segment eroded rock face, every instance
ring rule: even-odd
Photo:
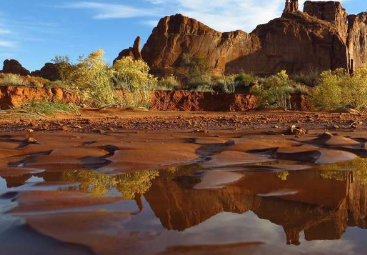
[[[242,31],[238,31],[226,33],[222,33],[214,30],[203,24],[193,19],[178,14],[173,16],[169,16],[161,19],[158,25],[153,31],[142,51],[142,57],[149,65],[154,73],[159,74],[165,74],[170,73],[171,69],[179,65],[182,55],[186,53],[195,56],[203,56],[207,58],[209,63],[215,70],[214,72],[220,74],[226,72],[226,63],[236,60],[239,56],[248,55],[260,48],[260,43],[257,37]]]
[[[348,40],[347,42],[349,50],[350,64],[350,69],[352,72],[357,68],[366,64],[367,62],[367,12],[356,15],[352,15],[348,16],[348,22],[349,26],[348,31]]]
[[[30,72],[21,65],[17,60],[12,59],[10,60],[5,60],[3,65],[3,69],[2,72],[4,73],[8,73],[21,75],[25,76],[30,75]]]
[[[30,74],[33,76],[41,77],[49,80],[52,81],[60,80],[60,74],[56,64],[52,63],[46,63],[41,69],[33,72]]]
[[[331,1],[325,2],[315,2],[307,1],[304,5],[304,12],[321,20],[329,22],[335,25],[339,33],[346,42],[348,27],[347,19],[348,15],[345,10],[342,6],[340,2],[335,2]]]
[[[114,61],[114,63],[118,60],[122,59],[124,57],[130,57],[135,60],[140,60],[142,59],[141,50],[141,37],[139,36],[135,39],[133,47],[128,48],[130,49],[125,49],[119,53],[119,55]]]
[[[273,20],[266,24],[258,26],[254,31],[249,34],[243,31],[239,31],[224,33],[219,32],[195,20],[179,14],[162,18],[152,33],[142,51],[142,57],[151,67],[152,73],[163,76],[173,73],[178,67],[183,54],[188,54],[195,57],[205,57],[213,69],[213,73],[218,75],[238,73],[243,71],[259,75],[270,75],[285,69],[290,74],[316,70],[321,71],[340,68],[344,68],[351,71],[363,64],[366,58],[366,13],[349,17],[349,30],[348,26],[348,16],[339,2],[316,2],[306,1],[303,13],[298,11],[298,0],[287,0],[282,17]]]

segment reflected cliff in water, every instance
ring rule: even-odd
[[[304,232],[306,241],[321,240],[339,240],[348,227],[358,227],[363,229],[367,227],[367,184],[355,177],[358,172],[337,172],[345,178],[332,178],[333,172],[325,172],[313,170],[304,171],[290,172],[285,180],[281,179],[278,173],[270,172],[261,173],[257,172],[243,174],[243,178],[236,183],[227,186],[221,189],[203,190],[194,189],[194,184],[198,182],[199,177],[180,177],[172,179],[158,178],[153,182],[151,187],[144,195],[155,214],[166,229],[184,231],[205,221],[222,212],[241,214],[251,211],[261,219],[268,220],[277,225],[282,226],[286,235],[287,244],[300,245],[300,233]]]

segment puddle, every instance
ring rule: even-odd
[[[23,255],[61,254],[65,255],[84,254],[174,255],[307,254],[365,254],[367,227],[367,160],[352,155],[347,151],[330,149],[332,143],[338,146],[343,143],[360,146],[345,137],[310,146],[306,143],[319,138],[311,136],[297,142],[286,137],[268,138],[263,135],[257,138],[263,140],[256,149],[256,137],[236,134],[225,139],[202,136],[192,140],[193,134],[151,134],[139,133],[102,136],[87,135],[76,140],[65,134],[35,134],[40,147],[22,147],[10,153],[4,153],[1,162],[8,162],[0,167],[0,243],[3,248],[0,254]],[[15,139],[1,141],[10,149],[17,148]],[[143,147],[144,140],[154,141],[155,149],[149,149],[149,142]],[[258,155],[259,151],[271,147],[272,153]],[[312,157],[296,157],[300,153],[308,153],[313,152]],[[17,167],[8,167],[18,162],[25,162]],[[205,151],[198,145],[198,140],[205,146]],[[114,148],[113,153],[101,148]],[[67,145],[74,148],[68,154]],[[42,151],[57,151],[45,155]],[[135,166],[139,171],[127,171]],[[66,143],[55,143],[61,139]]]

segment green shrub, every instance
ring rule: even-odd
[[[212,86],[210,85],[202,85],[198,86],[195,90],[195,91],[200,92],[215,92]]]
[[[300,88],[295,82],[291,80],[285,71],[282,71],[276,75],[274,75],[264,78],[259,79],[257,84],[252,87],[250,92],[258,96],[259,104],[260,108],[275,107],[290,108],[290,96],[295,93],[300,92]]]
[[[67,58],[56,57],[54,62],[58,64],[62,79],[62,83],[65,88],[70,88],[77,92],[80,96],[83,104],[87,105],[100,107],[115,106],[135,107],[146,106],[149,99],[148,91],[155,87],[157,83],[157,79],[149,74],[149,67],[144,61],[135,61],[129,57],[124,58],[118,61],[111,67],[107,65],[103,57],[104,53],[101,49],[92,53],[87,58],[81,58],[77,64],[70,64]],[[52,83],[51,85],[61,85],[58,83]],[[122,90],[121,94],[116,90]]]
[[[123,106],[128,107],[148,107],[149,101],[149,91],[156,88],[158,81],[153,75],[149,74],[150,69],[148,65],[143,61],[139,60],[135,61],[130,57],[126,57],[122,59],[117,61],[111,69],[112,71],[112,79],[114,83],[115,88],[129,93],[123,93],[123,97],[120,98],[120,102]]]
[[[114,105],[116,101],[113,83],[111,77],[111,72],[108,67],[103,58],[104,53],[101,49],[92,53],[87,58],[81,58],[78,63],[64,72],[63,82],[79,93],[84,104],[101,107]]]
[[[345,69],[339,69],[335,71],[325,71],[320,76],[320,84],[312,90],[311,100],[317,109],[331,111],[349,107],[357,109],[362,109],[367,107],[367,67],[363,67],[356,70],[353,76],[350,76]]]
[[[169,91],[178,90],[181,88],[181,84],[180,83],[175,76],[169,76],[167,77],[161,78],[158,82],[158,84],[156,88],[158,90],[165,90]]]
[[[317,85],[319,83],[320,73],[319,71],[311,69],[307,72],[302,72],[291,76],[291,79],[298,83],[304,84],[308,86],[313,87]]]
[[[49,80],[39,77],[27,76],[22,76],[15,74],[0,74],[0,86],[19,86],[38,87],[44,87],[45,85],[46,84],[50,82]]]
[[[209,64],[207,59],[204,57],[196,56],[192,56],[188,54],[182,54],[181,60],[179,64],[179,68],[183,70],[183,74],[186,78],[186,89],[194,89],[198,87],[205,86],[210,86],[212,82],[211,72],[212,70]]]
[[[198,87],[207,86],[211,86],[212,84],[212,77],[208,75],[202,75],[198,76],[193,76],[189,78],[186,85],[188,89],[194,89]]]
[[[3,86],[30,86],[30,82],[29,81],[24,79],[22,76],[15,74],[0,74],[0,85]]]
[[[343,104],[341,83],[345,83],[343,82],[345,75],[340,76],[330,71],[322,73],[320,77],[320,84],[313,89],[312,93],[311,100],[316,107],[321,110],[335,110],[341,108]]]
[[[47,117],[53,117],[57,114],[62,114],[79,113],[79,108],[75,104],[62,102],[62,101],[39,100],[35,100],[27,103],[19,107],[8,110],[3,111],[10,116],[17,117],[17,118],[24,117],[32,118]]]
[[[297,84],[293,85],[294,94],[305,95],[309,95],[311,90],[310,87],[309,87],[305,85],[300,84]]]
[[[224,93],[229,94],[235,93],[236,89],[236,85],[234,80],[234,76],[222,76],[224,77],[216,78],[212,79],[212,86],[216,92]]]
[[[249,88],[256,83],[256,78],[253,76],[249,74],[245,73],[241,73],[234,76],[234,80],[237,87],[240,87]]]

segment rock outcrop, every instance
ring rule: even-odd
[[[25,76],[30,75],[30,72],[21,65],[17,60],[12,59],[10,60],[6,60],[4,61],[2,73],[6,73],[22,75]]]
[[[284,8],[283,14],[288,13],[294,13],[299,11],[299,4],[298,0],[286,0],[285,9]]]
[[[339,2],[334,2],[330,1],[326,2],[315,2],[307,1],[304,5],[304,12],[321,20],[329,22],[336,26],[337,30],[346,43],[346,41],[348,34],[348,15],[345,10]]]
[[[49,80],[52,81],[60,80],[60,74],[58,69],[57,64],[51,63],[47,63],[39,70],[35,71],[31,73],[32,76],[41,77]]]
[[[118,60],[122,59],[124,57],[130,57],[134,59],[135,60],[142,60],[141,49],[141,37],[139,36],[135,39],[133,47],[128,48],[130,49],[125,49],[119,53],[118,57],[114,60],[114,63]]]
[[[349,51],[350,67],[352,73],[356,68],[367,64],[367,12],[356,15],[352,15],[348,16],[348,36],[347,43]]]
[[[240,31],[221,33],[195,20],[178,14],[173,16],[164,17],[154,29],[138,58],[142,57],[150,66],[152,73],[162,76],[174,73],[178,69],[182,56],[186,54],[196,57],[205,57],[216,75],[239,73],[243,71],[259,75],[270,75],[285,69],[290,74],[315,70],[319,71],[342,68],[352,71],[365,63],[367,59],[366,40],[366,13],[348,16],[339,2],[316,2],[306,1],[304,8],[304,12],[298,11],[298,0],[287,0],[282,17],[275,19],[264,25],[260,25],[251,33]],[[120,53],[120,56],[131,56],[136,58],[136,46]]]
[[[260,43],[257,37],[242,31],[238,31],[227,33],[220,33],[197,21],[178,14],[177,15],[166,17],[160,20],[159,24],[153,31],[142,51],[142,56],[151,68],[153,73],[158,74],[166,74],[172,72],[172,68],[178,67],[182,56],[186,53],[195,56],[201,56],[206,57],[210,66],[213,67],[216,73],[220,74],[226,71],[226,64],[237,59],[240,56],[248,55],[260,49]]]
[[[76,93],[68,92],[60,88],[41,88],[21,86],[2,86],[0,89],[0,109],[8,109],[14,107],[19,107],[26,103],[36,100],[43,100],[62,101],[68,103],[79,103],[80,99]]]

